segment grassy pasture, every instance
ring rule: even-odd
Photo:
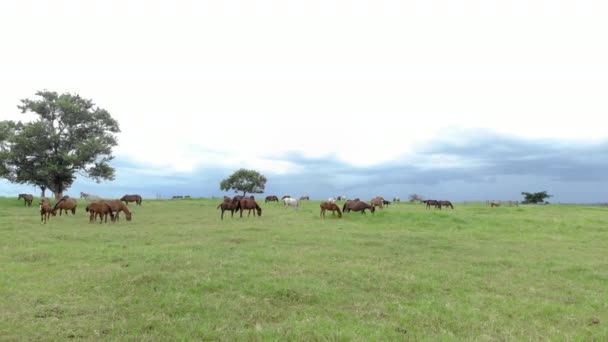
[[[37,206],[26,208],[14,198],[0,199],[0,340],[274,340],[585,340],[608,340],[608,209],[600,207],[568,206],[529,206],[490,208],[482,204],[455,204],[456,210],[425,210],[424,205],[403,203],[369,214],[350,213],[341,218],[319,219],[319,201],[305,202],[299,211],[260,201],[264,216],[219,220],[218,200],[145,200],[140,208],[132,204],[134,221],[111,224],[89,224],[81,201],[76,216],[52,217],[47,225],[41,224]]]

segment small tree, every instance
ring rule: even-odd
[[[235,192],[239,191],[243,191],[243,197],[248,193],[263,193],[267,179],[265,177],[255,170],[239,169],[226,179],[222,180],[220,184],[220,189],[224,191],[234,190]]]
[[[542,203],[547,198],[552,197],[552,195],[547,194],[546,190],[541,192],[532,193],[524,192],[520,193],[524,196],[524,200],[522,203],[528,204],[533,203],[531,204]]]
[[[419,202],[423,200],[423,197],[417,194],[412,194],[410,195],[409,196],[409,202]]]

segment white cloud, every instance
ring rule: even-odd
[[[486,2],[482,1],[306,1],[232,1],[212,2],[184,1],[14,1],[0,4],[0,31],[11,33],[2,35],[0,118],[16,118],[18,99],[30,97],[39,89],[75,92],[92,99],[120,121],[122,129],[117,157],[132,159],[178,173],[199,167],[250,165],[279,173],[296,172],[292,164],[267,159],[296,151],[308,157],[330,157],[363,167],[406,157],[418,146],[428,143],[451,129],[483,129],[523,137],[592,140],[605,139],[608,84],[608,45],[603,44],[608,5],[602,1],[553,2],[543,1]]]

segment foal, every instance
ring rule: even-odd
[[[43,223],[46,224],[51,215],[55,216],[55,213],[51,207],[49,202],[47,201],[49,200],[42,200],[39,205],[41,217],[41,222],[45,222]]]

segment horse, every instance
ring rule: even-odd
[[[77,204],[76,200],[73,199],[68,196],[64,196],[57,202],[53,208],[53,212],[56,212],[57,209],[59,209],[59,213],[61,217],[62,215],[62,211],[65,211],[67,217],[68,213],[68,209],[72,211],[73,215],[75,215]]]
[[[131,221],[132,219],[132,214],[128,208],[128,206],[120,200],[106,200],[102,202],[109,204],[108,205],[111,207],[112,212],[116,212],[116,214],[114,218],[113,216],[113,221],[118,221],[119,219],[119,214],[121,211],[124,212],[126,217],[127,221]]]
[[[49,199],[44,199],[40,202],[39,206],[41,217],[41,222],[45,222],[43,223],[46,224],[51,215],[56,216],[55,212],[52,209],[48,200]]]
[[[431,206],[437,207],[437,205],[438,201],[434,200],[424,200],[420,202],[426,204],[426,209],[430,209]]]
[[[80,198],[84,198],[89,203],[97,201],[102,200],[102,198],[96,195],[93,195],[82,192],[80,192]]]
[[[236,210],[240,210],[240,216],[242,219],[243,211],[245,210],[249,210],[248,214],[248,218],[250,216],[251,212],[252,209],[256,209],[254,211],[254,217],[256,214],[256,210],[259,217],[260,216],[262,215],[262,210],[259,206],[255,201],[255,199],[244,197],[243,197],[238,200]],[[235,201],[238,197],[240,196],[235,196]]]
[[[379,209],[383,209],[384,200],[381,197],[377,197],[371,200],[371,205],[375,207],[377,206],[381,208]]]
[[[172,196],[172,199],[183,199],[183,196],[179,195],[176,195]]]
[[[288,206],[291,206],[298,210],[300,202],[300,201],[296,199],[292,198],[286,198],[282,200],[283,204],[283,205],[286,209]]]
[[[24,206],[26,206],[31,207],[33,199],[34,199],[33,195],[29,194],[19,194],[18,196],[18,200],[23,199],[24,199]]]
[[[360,212],[365,213],[365,210],[368,209],[374,214],[375,210],[375,206],[373,206],[362,201],[352,201],[348,200],[344,205],[343,208],[343,212],[358,211],[362,211]]]
[[[92,223],[97,220],[98,215],[100,219],[100,224],[104,222],[104,217],[107,224],[107,219],[108,213],[111,218],[111,222],[115,222],[115,216],[113,215],[112,208],[109,203],[100,201],[101,202],[92,202],[86,206],[85,211],[89,212],[90,216],[89,223]]]
[[[400,198],[398,197],[394,197],[393,200],[393,202],[400,202]]]
[[[337,201],[337,199],[332,197],[333,198],[328,198],[327,202],[332,203],[336,203]]]
[[[383,200],[383,204],[386,206],[390,205],[391,203],[391,202],[387,200]]]
[[[324,202],[320,204],[321,211],[319,216],[325,218],[325,214],[326,210],[332,211],[332,215],[335,215],[335,211],[337,211],[340,219],[341,217],[342,219],[342,212],[341,212],[339,207],[334,203],[328,202]]]
[[[489,203],[491,208],[492,207],[498,207],[500,206],[500,202],[496,201],[491,201]]]
[[[305,196],[301,196],[300,199],[301,200],[310,200],[310,197],[307,195],[303,195]]]
[[[279,202],[279,200],[277,196],[275,195],[269,195],[271,196],[266,196],[265,201],[265,203],[270,202]]]
[[[281,201],[285,199],[286,198],[291,198],[291,196],[289,195],[284,195],[281,199]]]
[[[224,212],[228,210],[231,211],[231,217],[233,217],[234,211],[237,210],[237,202],[232,200],[231,201],[229,197],[226,201],[226,198],[223,203],[219,204],[217,208],[215,209],[220,209],[221,207],[221,217],[222,221],[223,219]]]
[[[446,200],[442,200],[440,201],[435,201],[437,202],[436,207],[440,209],[440,211],[442,206],[448,206],[452,208],[450,209],[454,209],[454,208],[451,202]]]
[[[346,196],[342,195],[340,195],[336,197],[337,202],[338,201],[341,201],[346,200]]]
[[[141,205],[142,199],[142,198],[139,194],[136,194],[132,195],[124,195],[120,200],[124,202],[128,205],[128,202],[134,202],[138,205]]]

